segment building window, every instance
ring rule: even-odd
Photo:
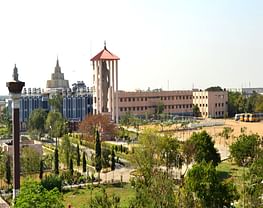
[[[141,111],[143,111],[143,107],[141,107]]]
[[[139,111],[139,107],[137,107],[137,111]]]
[[[141,101],[143,101],[143,98],[141,98]]]
[[[135,107],[133,107],[133,111],[135,111]]]
[[[145,98],[145,101],[147,101],[147,98]]]
[[[133,98],[133,101],[135,101],[135,98]]]
[[[215,103],[215,107],[217,107],[217,103]]]
[[[122,106],[120,109],[121,113],[123,110]]]
[[[120,102],[124,101],[122,100],[124,99],[120,98]]]
[[[131,98],[128,98],[129,103],[131,100]]]
[[[126,102],[126,98],[124,98],[124,102]]]

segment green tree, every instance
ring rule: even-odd
[[[49,105],[51,106],[52,110],[56,112],[60,112],[62,108],[63,100],[63,99],[62,95],[58,94],[54,94],[56,95],[52,95],[52,96],[48,101]]]
[[[193,105],[193,116],[198,117],[202,116],[201,115],[200,109],[199,108],[197,104],[195,105]]]
[[[8,107],[5,107],[0,115],[1,115],[0,120],[0,121],[7,129],[7,136],[10,137],[12,130],[12,122],[10,113],[8,109]]]
[[[132,116],[130,112],[126,112],[125,114],[121,116],[120,120],[120,124],[123,126],[127,126],[127,128],[130,124],[131,125]]]
[[[48,114],[46,122],[46,128],[48,131],[50,136],[56,138],[56,147],[57,145],[57,138],[62,136],[65,132],[66,127],[65,126],[66,123],[60,112],[53,112],[51,110]]]
[[[263,95],[258,95],[255,105],[255,112],[263,112]]]
[[[245,135],[247,134],[242,134],[238,137],[237,141],[230,145],[230,153],[231,155],[234,159],[236,163],[240,166],[247,166],[251,164],[258,156],[261,151],[259,148],[260,144],[260,139],[259,135],[255,134]]]
[[[80,153],[79,144],[77,144],[76,155],[77,153],[77,159],[76,157],[77,161],[77,166],[80,166]]]
[[[254,91],[253,92],[246,100],[247,101],[246,104],[246,112],[251,113],[255,112],[256,104],[259,94]]]
[[[233,133],[234,129],[230,127],[224,127],[222,131],[222,132],[219,133],[219,136],[223,137],[225,140],[225,142],[230,138],[232,133]]]
[[[111,171],[114,171],[115,169],[116,164],[115,163],[115,152],[113,148],[112,147],[111,154]]]
[[[71,144],[70,139],[68,135],[64,135],[61,141],[60,150],[61,158],[63,162],[67,165],[67,168],[69,168],[69,165],[70,157],[74,156],[72,154],[73,149]]]
[[[261,196],[262,196],[263,190],[263,183],[262,185],[263,177],[263,156],[261,153],[260,156],[257,160],[253,161],[253,162],[249,168],[249,172],[246,178],[244,196],[242,196],[246,199],[245,202],[247,202],[247,207],[255,208],[260,207],[262,206],[263,200]]]
[[[5,164],[7,159],[7,155],[2,149],[2,147],[0,147],[0,178],[2,178],[4,176],[5,172]]]
[[[240,92],[230,92],[229,90],[228,95],[228,114],[231,118],[232,117],[237,113],[244,113],[246,110],[246,98],[244,98]]]
[[[155,169],[153,174],[150,179],[149,183],[146,186],[144,178],[136,177],[135,178],[135,183],[134,181],[135,187],[135,198],[134,198],[130,201],[130,205],[129,207],[133,208],[142,207],[140,208],[146,207],[153,208],[157,207],[168,208],[175,208],[176,206],[175,191],[175,185],[173,179],[165,172],[159,169]]]
[[[194,155],[194,161],[198,163],[201,163],[204,159],[204,161],[209,162],[211,161],[213,165],[217,166],[220,161],[220,154],[219,154],[217,149],[214,146],[214,142],[212,141],[212,137],[205,131],[203,131],[199,133],[193,133],[189,140],[191,140],[189,142],[193,145],[194,149],[193,153]]]
[[[88,208],[120,208],[120,197],[116,196],[117,195],[110,196],[107,194],[105,189],[103,188],[101,192],[97,193],[95,197],[90,200],[85,207]]]
[[[98,129],[96,132],[95,145],[95,168],[98,173],[98,179],[100,182],[100,172],[102,168],[102,164],[101,151],[101,143]]]
[[[64,206],[62,202],[62,196],[56,188],[50,191],[46,190],[42,185],[34,181],[30,180],[27,180],[21,187],[20,192],[17,198],[16,199],[14,207],[17,208],[33,208],[31,207],[37,208],[41,208],[45,207],[52,208],[63,208]]]
[[[38,172],[40,168],[41,154],[36,150],[34,148],[25,146],[21,150],[21,158],[20,156],[21,164],[21,171],[25,174],[29,174]]]
[[[50,174],[46,176],[41,180],[41,185],[46,189],[49,191],[53,190],[55,188],[59,191],[61,192],[62,190],[62,180],[60,176],[55,174]]]
[[[175,207],[175,185],[173,179],[171,175],[159,168],[163,162],[162,157],[163,148],[161,146],[162,137],[161,137],[153,131],[147,130],[140,135],[138,148],[136,148],[133,157],[133,161],[137,167],[137,173],[134,179],[133,183],[135,187],[135,197],[130,203],[130,207],[167,207],[171,208]]]
[[[72,158],[70,158],[70,164],[69,169],[71,176],[73,175],[74,171],[73,162]]]
[[[156,119],[160,119],[160,115],[164,112],[164,104],[160,102],[155,106],[155,113]]]
[[[200,203],[201,207],[208,208],[214,208],[231,207],[231,203],[232,203],[239,198],[239,196],[235,186],[232,182],[221,182],[218,174],[214,166],[211,162],[207,164],[204,160],[203,162],[194,165],[189,171],[185,180],[185,186],[190,192],[194,192],[198,202]]]
[[[101,155],[101,160],[102,168],[106,168],[110,167],[110,160],[109,155],[110,157],[111,151],[107,148],[102,148]]]
[[[11,177],[12,179],[11,170],[11,165],[10,156],[7,156],[5,164],[5,180],[8,185],[12,184],[11,183]]]
[[[43,109],[39,108],[32,111],[29,117],[28,124],[28,129],[30,134],[34,139],[36,134],[36,136],[39,140],[45,131],[45,123],[47,116],[47,112]]]
[[[113,179],[112,179],[114,182],[114,171],[116,166],[115,162],[116,164],[115,156],[115,152],[113,147],[112,146],[111,155],[111,171],[113,171]]]
[[[183,177],[185,174],[188,170],[189,165],[190,165],[194,158],[195,152],[195,145],[192,141],[188,139],[189,140],[187,140],[183,143],[181,148],[183,161],[185,163],[186,167],[185,173],[183,173]]]
[[[55,148],[54,155],[54,172],[55,174],[59,174],[59,159],[58,150],[59,149]]]
[[[204,90],[207,91],[223,91],[223,89],[219,86],[214,86],[210,87]]]
[[[40,160],[39,173],[39,178],[41,181],[43,177],[44,167],[44,163],[42,159]]]
[[[160,140],[160,144],[158,145],[160,149],[161,157],[161,159],[163,163],[166,167],[167,173],[172,167],[176,167],[179,168],[181,163],[181,157],[179,149],[180,146],[178,140],[169,136],[165,135],[167,136],[163,136]]]
[[[83,150],[82,163],[82,172],[85,173],[86,171],[87,164],[86,163],[86,158],[85,153]]]

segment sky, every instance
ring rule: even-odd
[[[102,50],[106,39],[108,50],[120,57],[119,66],[119,90],[151,89],[160,88],[164,90],[180,90],[196,88],[204,89],[211,86],[220,86],[224,88],[257,87],[263,87],[262,77],[263,61],[263,0],[257,0],[126,0],[39,0],[1,0],[0,8],[0,95],[9,94],[5,83],[12,79],[12,73],[15,63],[17,66],[20,80],[25,82],[27,87],[45,88],[47,80],[51,78],[58,56],[61,69],[66,79],[72,84],[77,81],[84,81],[87,86],[92,86],[92,70],[90,58]]]

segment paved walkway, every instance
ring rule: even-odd
[[[0,196],[0,208],[10,208],[10,207]]]

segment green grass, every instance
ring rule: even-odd
[[[94,186],[93,191],[90,185],[90,187],[80,188],[73,189],[63,194],[65,208],[69,205],[71,205],[75,208],[80,208],[87,204],[87,202],[91,199],[91,195],[94,197],[98,192],[102,191],[102,187],[104,186],[105,189],[108,195],[111,196],[114,194],[120,197],[120,204],[122,208],[124,207],[128,207],[129,202],[134,195],[135,197],[135,190],[131,188],[130,184],[126,184],[122,187],[111,185],[103,185],[99,187]]]
[[[223,179],[232,179],[237,186],[238,190],[242,185],[243,181],[243,176],[244,172],[247,172],[247,168],[244,168],[237,165],[229,160],[225,160],[218,165],[217,170],[220,174],[220,177]]]
[[[248,169],[249,168],[244,168],[236,165],[235,163],[230,161],[231,160],[227,160],[220,163],[217,168],[217,171],[219,171],[220,177],[223,179],[232,180],[233,182],[236,186],[237,190],[240,195],[240,198],[236,205],[234,205],[238,208],[241,207],[242,198],[244,189],[244,173],[247,173]]]

